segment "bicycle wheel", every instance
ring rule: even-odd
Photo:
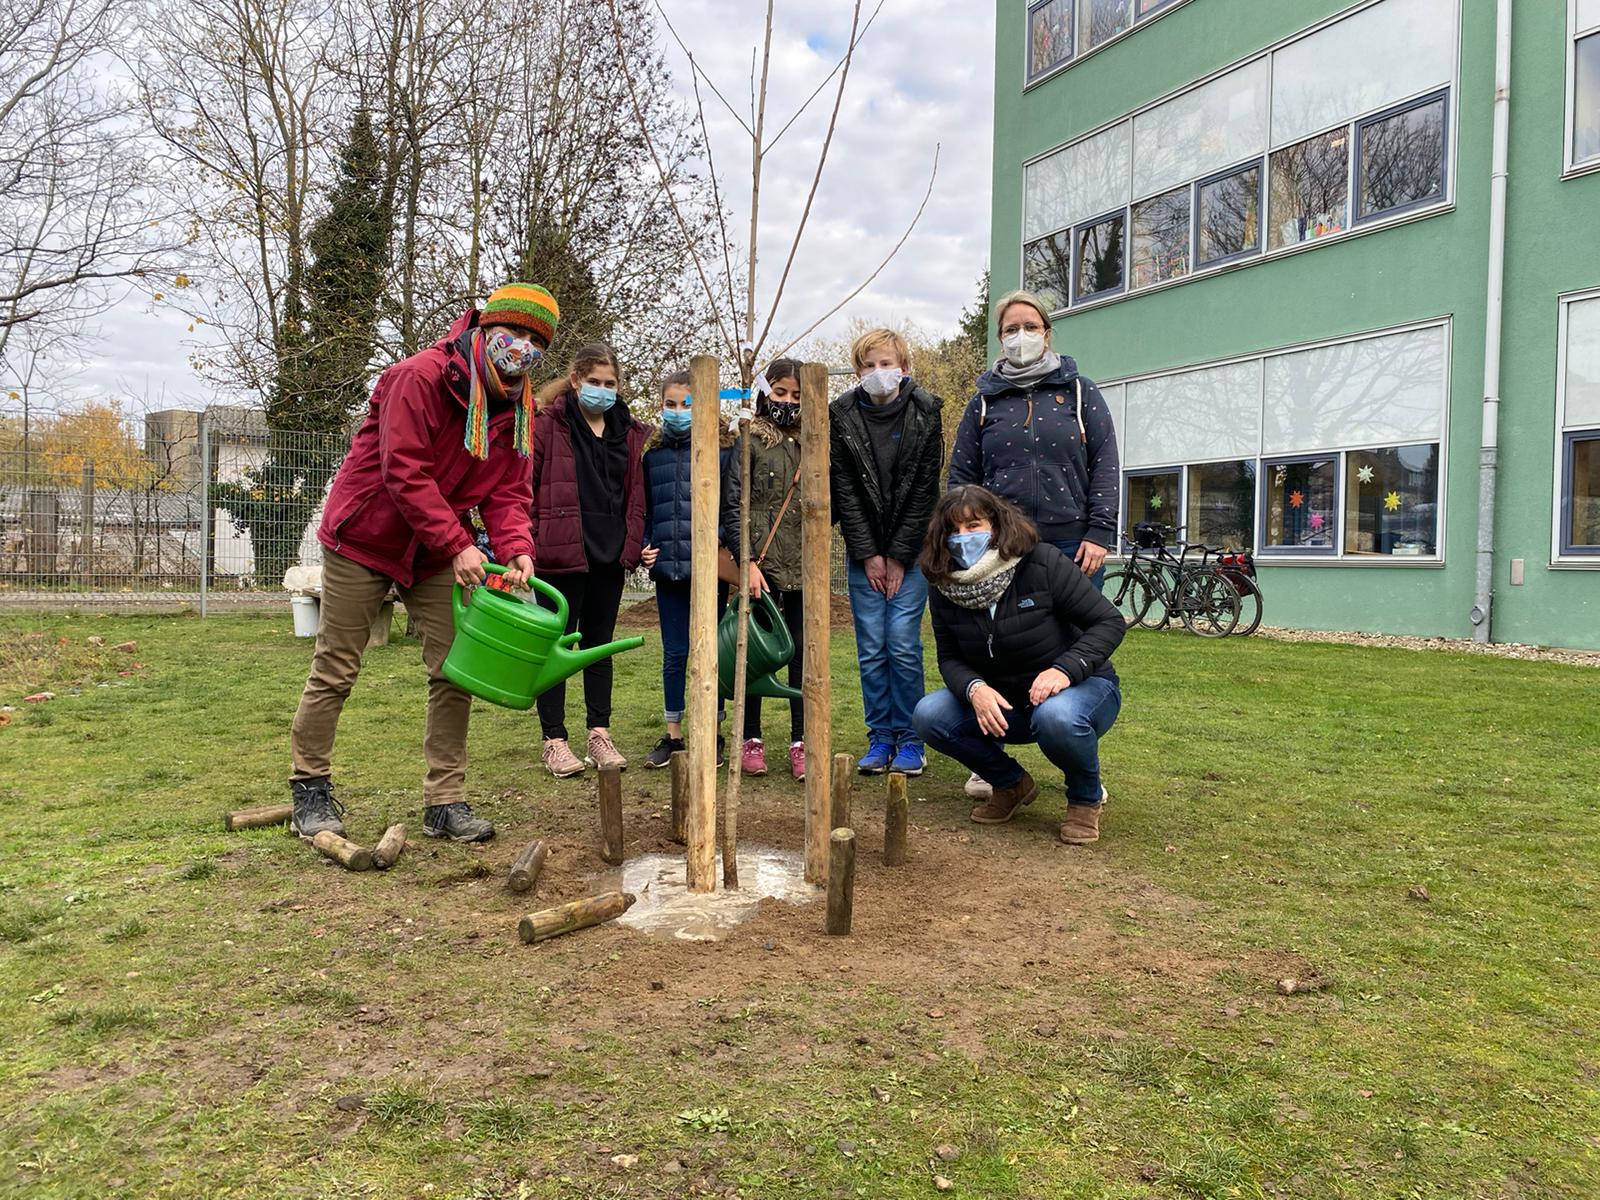
[[[1226,637],[1237,627],[1241,609],[1239,592],[1229,580],[1214,571],[1197,571],[1186,574],[1178,585],[1176,597],[1180,616],[1186,629],[1199,636],[1215,638]]]
[[[1261,625],[1263,604],[1262,593],[1254,581],[1246,577],[1229,575],[1228,579],[1235,587],[1239,594],[1241,607],[1238,627],[1232,632],[1238,636],[1248,636],[1254,633]]]
[[[1127,625],[1131,627],[1143,624],[1156,598],[1154,591],[1142,572],[1120,568],[1107,573],[1104,582],[1103,593],[1121,612]]]

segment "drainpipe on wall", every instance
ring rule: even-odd
[[[1498,422],[1500,399],[1504,269],[1506,228],[1511,56],[1513,0],[1498,0],[1496,22],[1496,55],[1487,302],[1484,361],[1484,389],[1480,459],[1480,486],[1474,603],[1471,613],[1474,640],[1485,643],[1491,640],[1495,561],[1495,514],[1498,459]]]

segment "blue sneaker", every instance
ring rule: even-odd
[[[891,738],[877,734],[869,735],[869,748],[858,764],[859,773],[865,775],[876,775],[885,773],[889,768],[896,751],[895,743]]]
[[[899,743],[889,771],[910,776],[917,776],[924,772],[926,764],[924,748],[920,743],[908,740]]]

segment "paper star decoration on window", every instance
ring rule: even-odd
[[[1149,507],[1153,510],[1159,510],[1162,506],[1162,497],[1158,494],[1152,494],[1149,503]]]
[[[1396,511],[1401,507],[1401,497],[1397,492],[1391,491],[1386,496],[1384,502],[1386,509],[1391,512]]]
[[[1320,530],[1323,526],[1325,522],[1324,514],[1317,512],[1311,515],[1309,522],[1311,530]]]
[[[1296,490],[1291,492],[1289,499],[1290,506],[1297,509],[1303,506],[1305,497],[1301,491]]]
[[[1360,482],[1364,484],[1372,482],[1374,477],[1374,469],[1370,466],[1361,466],[1358,471],[1358,478]]]

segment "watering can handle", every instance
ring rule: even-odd
[[[541,593],[553,602],[558,618],[564,629],[568,616],[568,603],[566,597],[557,589],[538,577],[530,575],[527,582],[530,588]],[[470,599],[463,603],[463,590],[460,584],[454,584],[452,596],[452,604],[454,615],[458,621],[470,604]],[[484,571],[493,574],[504,575],[508,569],[504,566],[488,562],[482,564]]]

